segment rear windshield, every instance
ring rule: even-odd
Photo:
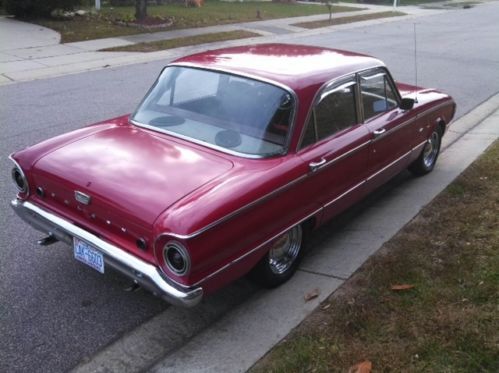
[[[185,67],[172,66],[165,69],[131,118],[134,123],[145,126],[219,149],[244,155],[263,157],[284,153],[289,133],[295,104],[292,95],[284,89],[264,82],[225,73]]]

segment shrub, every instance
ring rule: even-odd
[[[18,17],[39,16],[48,16],[55,9],[73,10],[75,6],[80,5],[80,0],[3,0],[7,13],[12,14]]]

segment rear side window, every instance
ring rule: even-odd
[[[349,82],[325,92],[321,96],[319,103],[313,109],[305,131],[302,143],[303,147],[331,136],[358,123],[355,103],[356,101],[355,94],[355,82]]]

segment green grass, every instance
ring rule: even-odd
[[[166,18],[174,23],[169,27],[157,28],[150,31],[160,31],[225,24],[291,17],[303,16],[328,13],[327,7],[321,6],[304,4],[261,2],[224,2],[216,0],[207,0],[202,8],[187,8],[181,4],[172,4],[148,7],[149,16]],[[103,7],[99,15],[76,17],[72,20],[66,21],[60,21],[48,19],[36,19],[30,21],[55,30],[61,33],[63,43],[103,38],[129,35],[148,32],[148,30],[132,27],[117,25],[113,21],[121,19],[130,20],[134,18],[134,7]],[[334,13],[359,10],[359,8],[340,6],[334,6]],[[256,17],[259,10],[260,18]]]
[[[183,28],[188,27],[197,27],[209,25],[260,20],[257,17],[257,11],[260,12],[261,19],[272,19],[320,14],[328,12],[327,8],[323,6],[289,3],[257,2],[246,1],[244,2],[226,2],[214,0],[207,0],[202,8],[187,8],[182,4],[173,4],[158,6],[148,6],[148,14],[151,16],[166,16],[173,17],[176,25]],[[113,9],[107,8],[103,8],[102,15],[109,15],[134,16],[134,7],[116,7]],[[339,6],[334,6],[334,12],[341,12],[358,10],[358,8]]]
[[[250,371],[254,372],[345,372],[355,363],[365,360],[371,361],[375,372],[499,372],[499,144],[497,140],[483,156],[471,166],[412,221],[371,258],[332,296],[290,335]],[[413,289],[396,292],[390,289],[392,284],[413,284]]]
[[[261,36],[258,34],[243,30],[234,30],[234,31],[215,33],[204,34],[167,40],[151,42],[140,43],[132,45],[126,46],[103,49],[103,51],[123,51],[146,52],[150,52],[181,47],[221,41],[240,39]]]
[[[355,16],[341,17],[337,17],[333,16],[331,20],[327,19],[318,21],[305,22],[293,24],[293,26],[301,27],[309,29],[313,29],[318,28],[344,24],[376,19],[394,17],[406,15],[406,13],[400,12],[388,11],[386,12],[381,12],[366,14]]]
[[[445,1],[443,0],[398,0],[398,6],[415,5],[426,4],[440,2]],[[363,0],[363,2],[361,3],[376,5],[393,5],[393,0]],[[356,4],[360,2],[356,0],[342,0],[342,2]]]

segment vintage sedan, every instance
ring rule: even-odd
[[[451,97],[434,89],[424,89],[395,82],[383,62],[372,57],[344,51],[308,46],[280,44],[265,44],[208,51],[181,58],[167,65],[134,113],[95,124],[48,140],[12,154],[12,178],[19,192],[11,204],[17,214],[36,229],[47,234],[38,243],[45,246],[60,240],[70,245],[76,259],[103,273],[111,267],[173,305],[195,306],[205,295],[250,272],[253,278],[270,287],[280,285],[293,275],[301,259],[307,234],[406,168],[418,175],[426,174],[434,168],[439,152],[441,139],[455,112],[455,103]]]

